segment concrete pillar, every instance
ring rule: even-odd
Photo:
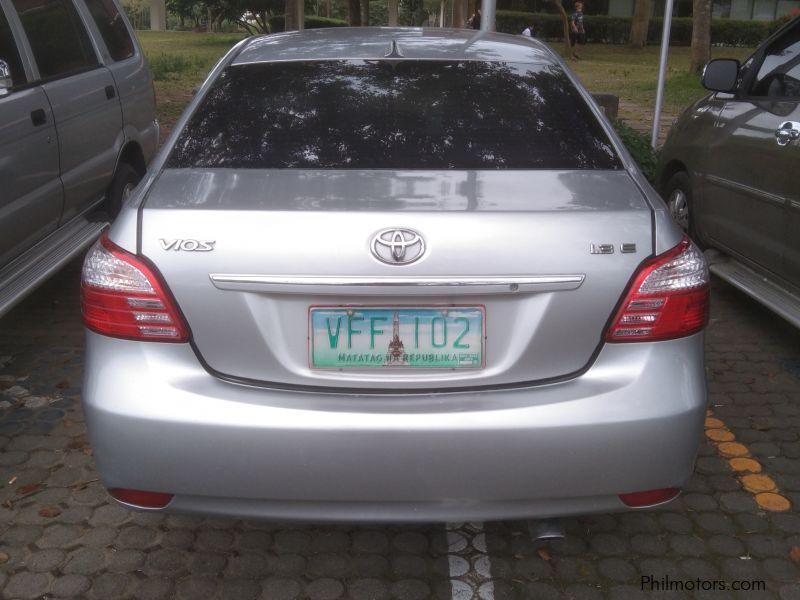
[[[150,9],[150,29],[153,31],[166,31],[166,13],[165,0],[151,0]]]
[[[483,31],[490,31],[492,32],[496,30],[496,0],[481,0],[481,24],[480,29]]]

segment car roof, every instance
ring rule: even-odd
[[[558,60],[549,48],[537,40],[525,37],[466,29],[365,27],[334,27],[260,36],[251,38],[232,61],[232,65],[283,61],[355,59],[360,60],[389,59],[498,61],[547,64],[557,64]]]

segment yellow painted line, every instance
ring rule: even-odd
[[[729,465],[735,472],[752,473],[760,473],[762,469],[761,464],[756,460],[749,458],[732,458],[727,461]]]
[[[727,427],[722,420],[714,416],[711,410],[707,410],[705,424],[705,434],[708,440],[717,447],[718,452],[724,458],[744,489],[753,495],[758,506],[763,510],[774,512],[784,512],[791,509],[791,502],[781,494],[772,478],[764,474],[762,465],[753,457],[746,445],[736,441],[735,436]]]

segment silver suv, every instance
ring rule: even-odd
[[[106,216],[115,216],[123,199],[142,177],[159,141],[152,81],[142,53],[124,15],[114,0],[0,0],[0,198],[0,316],[43,280],[89,245],[107,224],[104,220],[86,216],[101,204]]]

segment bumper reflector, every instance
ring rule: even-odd
[[[619,496],[620,500],[629,507],[643,507],[655,505],[674,499],[681,491],[677,488],[665,488],[660,489],[621,494]]]
[[[143,508],[163,508],[169,504],[173,498],[175,494],[128,489],[117,488],[108,490],[109,494],[118,501],[131,505]]]

